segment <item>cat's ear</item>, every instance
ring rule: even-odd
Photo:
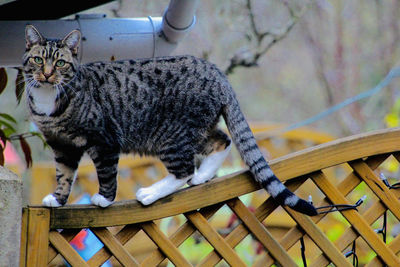
[[[28,49],[32,47],[34,45],[43,42],[43,38],[39,32],[35,27],[31,25],[27,25],[25,29],[26,47]]]
[[[62,43],[68,47],[72,52],[73,54],[77,54],[81,38],[81,32],[78,30],[74,30],[68,34],[62,41]]]

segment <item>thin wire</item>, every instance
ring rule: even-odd
[[[383,183],[390,189],[399,189],[400,187],[400,182],[396,183],[391,185],[388,181],[386,177],[383,173],[380,173],[380,177]]]
[[[393,67],[390,71],[385,78],[380,81],[378,85],[371,89],[363,92],[355,96],[348,98],[342,102],[335,105],[311,117],[299,122],[292,124],[287,127],[273,131],[273,135],[277,135],[292,130],[308,125],[320,120],[349,105],[355,102],[359,101],[363,99],[371,96],[379,92],[383,88],[387,86],[392,80],[394,78],[400,76],[400,67]]]
[[[301,251],[301,255],[304,267],[307,267],[307,263],[305,253],[305,246],[304,239],[302,236],[300,239],[301,249],[300,247]]]
[[[352,254],[353,256],[353,266],[358,266],[358,258],[356,252],[356,241],[354,240],[353,242],[352,249],[344,254],[344,255],[346,258],[351,256]]]
[[[357,207],[361,205],[365,200],[366,199],[366,195],[365,195],[359,199],[354,205],[348,204],[341,204],[329,205],[318,207],[316,209],[318,212],[318,214],[324,214],[332,212],[340,211],[351,210],[352,209],[357,210]],[[311,200],[310,203],[312,203]]]

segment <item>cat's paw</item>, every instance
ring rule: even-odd
[[[215,177],[216,173],[219,168],[223,163],[225,159],[228,155],[230,151],[231,147],[231,145],[227,146],[224,151],[214,152],[215,153],[209,155],[205,158],[202,161],[198,170],[196,170],[194,175],[192,179],[190,180],[189,185],[198,185],[209,181]]]
[[[99,206],[104,208],[109,206],[114,202],[108,200],[103,196],[99,194],[94,194],[91,198],[91,203],[97,206]]]
[[[197,185],[205,183],[209,181],[213,178],[215,177],[215,173],[212,169],[211,171],[207,171],[199,172],[195,173],[193,177],[188,183],[189,186]]]
[[[44,206],[51,207],[58,207],[62,206],[56,199],[54,196],[55,195],[50,194],[48,195],[47,196],[43,198],[42,203]]]
[[[160,198],[160,197],[157,192],[157,190],[154,190],[154,188],[150,186],[150,187],[141,188],[137,191],[136,195],[136,199],[144,205],[149,205],[151,204]]]

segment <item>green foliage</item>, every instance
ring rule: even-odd
[[[43,137],[40,133],[32,131],[23,133],[18,133],[17,129],[18,123],[16,119],[11,115],[7,113],[0,113],[0,166],[3,166],[5,162],[5,157],[4,152],[6,147],[7,141],[17,141],[24,155],[27,167],[31,167],[32,163],[32,152],[29,144],[26,139],[30,137],[38,137],[43,143],[46,148],[46,143]],[[23,93],[25,84],[23,74],[19,68],[15,84],[15,93],[18,105],[20,103],[21,97]],[[4,92],[8,81],[7,74],[4,68],[0,68],[0,94]]]
[[[390,112],[385,116],[384,120],[388,128],[389,127],[397,127],[399,126],[400,118],[399,120],[400,110],[400,98],[398,98],[395,103]]]

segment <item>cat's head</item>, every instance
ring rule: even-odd
[[[49,85],[54,87],[63,86],[69,82],[74,77],[79,65],[78,56],[79,47],[81,38],[81,34],[79,30],[74,30],[67,35],[62,39],[48,39],[43,37],[35,27],[31,25],[27,25],[25,31],[26,47],[26,51],[23,57],[23,69],[25,73],[27,84],[29,86],[37,87]]]

